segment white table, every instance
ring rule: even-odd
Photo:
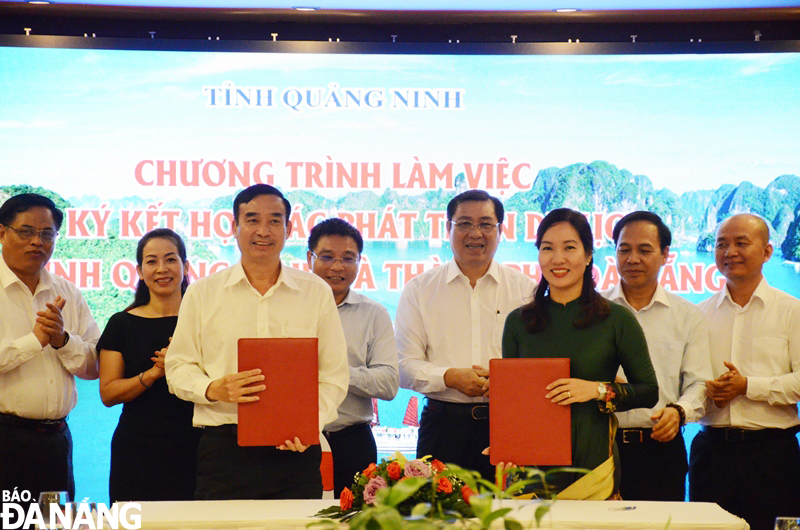
[[[600,501],[557,501],[542,521],[542,528],[575,529],[644,529],[663,530],[669,521],[669,529],[702,530],[748,530],[747,523],[723,510],[715,504],[702,503]],[[232,501],[141,502],[141,530],[180,530],[304,528],[312,521],[313,514],[334,504],[331,500],[275,500],[265,501]],[[496,501],[514,509],[513,516],[522,522],[533,520],[538,501]]]

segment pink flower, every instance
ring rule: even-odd
[[[371,505],[374,503],[376,494],[380,490],[388,487],[388,484],[384,478],[379,476],[374,476],[376,477],[371,478],[365,487],[363,494],[364,501],[366,504]]]
[[[405,476],[410,477],[419,477],[430,478],[431,474],[431,471],[427,464],[421,460],[416,459],[407,462],[404,468],[404,472]]]

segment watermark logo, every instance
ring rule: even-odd
[[[72,530],[100,530],[104,529],[117,530],[137,530],[141,528],[141,505],[137,503],[112,504],[111,509],[102,503],[90,503],[87,498],[80,502],[60,504],[56,502],[42,504],[33,502],[30,492],[26,490],[18,491],[15,487],[14,491],[2,490],[2,509],[0,513],[0,529],[13,530],[35,526],[41,530],[53,530],[57,529]]]

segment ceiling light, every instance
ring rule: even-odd
[[[37,5],[46,5],[51,3],[50,1],[42,0],[28,0],[29,5],[30,4]]]
[[[315,11],[321,9],[317,7],[293,7],[292,9],[299,11]]]
[[[558,8],[560,9],[555,9],[555,12],[562,13],[570,13],[579,11],[579,9],[575,8]]]

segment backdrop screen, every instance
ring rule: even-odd
[[[775,254],[764,270],[771,285],[800,297],[800,97],[800,53],[616,54],[279,53],[29,47],[0,45],[0,200],[28,189],[51,195],[67,213],[49,270],[75,282],[82,290],[100,327],[131,301],[135,277],[135,244],[146,231],[160,226],[175,229],[187,239],[192,278],[203,277],[238,261],[238,251],[231,230],[233,196],[244,187],[261,181],[281,188],[292,203],[293,231],[282,256],[286,265],[305,268],[308,229],[326,217],[341,216],[360,229],[367,244],[355,288],[384,304],[393,317],[402,286],[416,274],[452,259],[445,230],[445,205],[457,192],[476,187],[502,198],[508,213],[496,259],[537,278],[536,225],[549,210],[566,205],[587,214],[595,234],[597,287],[606,289],[618,282],[610,238],[614,222],[631,209],[650,209],[665,218],[675,237],[661,280],[668,289],[697,303],[723,287],[711,251],[713,229],[721,219],[738,212],[756,212],[771,222]],[[96,382],[79,382],[80,401],[71,416],[79,497],[107,500],[108,448],[119,411],[101,406]],[[379,402],[380,425],[390,430],[384,449],[410,443],[402,424],[412,393],[403,390],[393,402]]]

